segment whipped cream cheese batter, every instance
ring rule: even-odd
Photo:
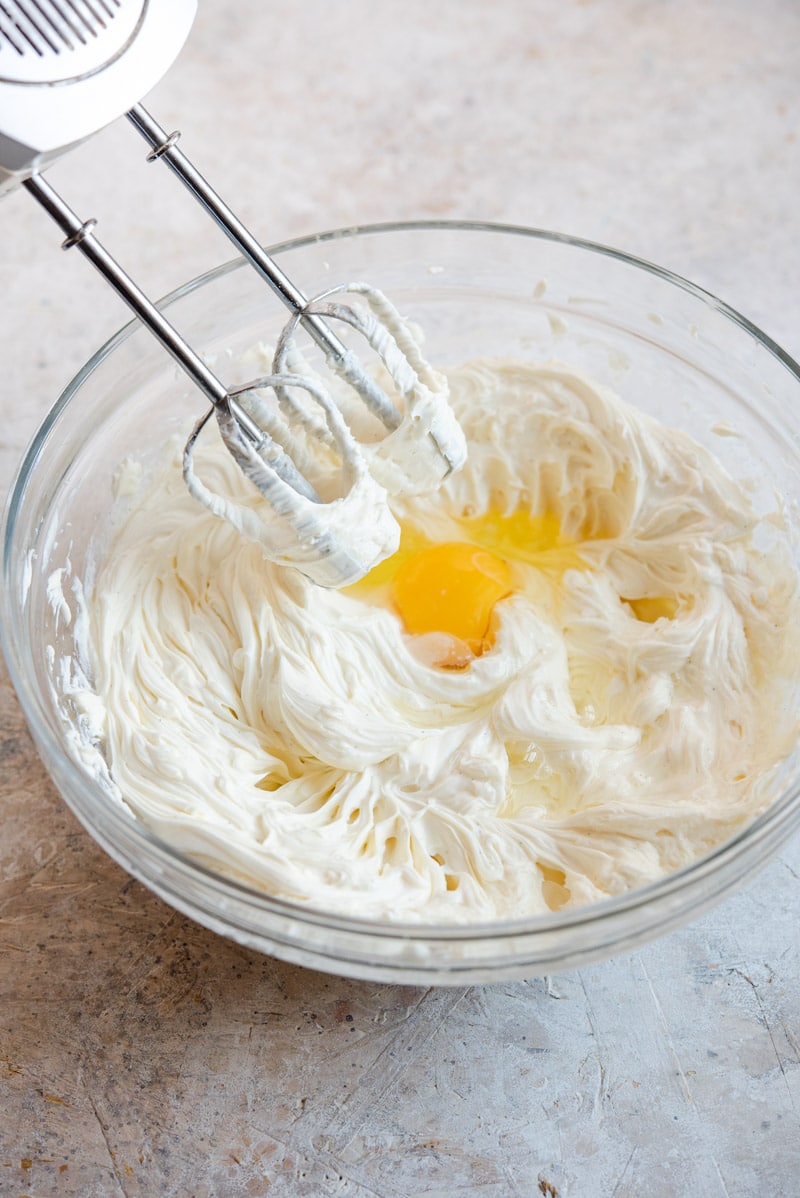
[[[120,800],[158,835],[211,867],[267,891],[317,908],[381,919],[459,922],[519,917],[592,902],[645,884],[692,861],[740,829],[773,798],[771,778],[797,737],[798,582],[778,517],[757,519],[745,493],[703,448],[619,401],[610,391],[565,366],[479,359],[449,372],[450,402],[468,441],[468,462],[432,495],[394,498],[393,514],[433,542],[465,540],[464,520],[493,510],[554,518],[581,566],[554,571],[525,560],[509,561],[514,586],[494,608],[492,647],[459,670],[435,667],[379,589],[326,590],[266,559],[261,549],[193,500],[182,483],[179,443],[155,469],[122,468],[119,481],[119,522],[87,603],[95,695],[86,705]],[[221,444],[208,443],[199,466],[244,506],[261,502]]]

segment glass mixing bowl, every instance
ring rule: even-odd
[[[773,805],[742,832],[692,865],[651,885],[595,905],[524,920],[455,926],[388,924],[343,917],[264,894],[211,872],[160,840],[107,795],[72,748],[76,715],[65,698],[59,662],[71,652],[74,631],[48,600],[48,579],[60,570],[64,594],[91,569],[92,545],[108,516],[113,472],[123,457],[156,455],[171,432],[206,405],[148,333],[132,322],[95,354],[64,392],[32,443],[10,494],[4,521],[2,636],[10,673],[42,758],[64,799],[92,836],[127,870],[171,905],[225,936],[286,960],[339,974],[406,983],[488,982],[557,972],[633,948],[692,919],[751,875],[779,850],[800,819],[797,756],[784,764]],[[286,274],[311,296],[339,282],[364,279],[383,289],[425,332],[427,357],[439,366],[480,354],[559,360],[575,365],[666,424],[681,427],[716,455],[735,478],[747,480],[757,510],[773,510],[776,490],[785,498],[791,538],[796,541],[800,479],[800,369],[768,337],[712,296],[665,271],[606,248],[539,231],[478,225],[427,223],[336,232],[279,245],[272,251]],[[174,325],[224,373],[226,361],[260,341],[273,342],[287,315],[253,270],[239,262],[219,268],[175,292],[164,304]]]

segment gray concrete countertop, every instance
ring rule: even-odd
[[[283,964],[230,944],[169,909],[110,861],[64,808],[37,757],[4,672],[0,694],[0,1195],[64,1196],[253,1195],[619,1198],[793,1196],[800,1193],[800,845],[796,842],[741,892],[685,930],[630,956],[556,978],[496,986],[430,990],[346,981]],[[394,219],[467,218],[545,227],[614,245],[670,268],[718,294],[800,357],[800,8],[795,0],[382,0],[312,0],[285,6],[205,0],[185,53],[147,102],[164,125],[183,129],[185,147],[266,243],[327,228]],[[128,315],[83,261],[59,251],[59,231],[18,191],[2,201],[0,464],[3,491],[37,425],[74,371]],[[161,168],[145,166],[141,140],[121,121],[54,167],[50,177],[83,216],[99,216],[101,236],[151,295],[158,295],[231,256],[226,243]]]

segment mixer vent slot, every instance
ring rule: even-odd
[[[0,0],[0,63],[10,50],[17,56],[34,54],[40,58],[69,52],[88,45],[106,29],[117,14],[123,0]]]

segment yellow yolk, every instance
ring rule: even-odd
[[[670,596],[658,596],[656,597],[647,597],[636,599],[623,599],[631,608],[637,620],[642,622],[653,623],[660,618],[674,619],[679,606],[677,598]]]
[[[492,614],[497,603],[516,589],[510,562],[530,564],[557,580],[567,569],[587,569],[575,542],[563,536],[557,517],[549,514],[535,516],[520,509],[509,515],[493,509],[478,517],[453,518],[451,537],[436,544],[411,524],[402,524],[399,551],[377,566],[361,581],[346,589],[350,593],[388,603],[399,613],[408,634],[445,633],[464,646],[464,653],[454,652],[437,663],[446,668],[461,668],[492,646]]]
[[[449,542],[430,546],[417,553],[401,566],[394,580],[392,591],[393,600],[407,631],[414,636],[434,632],[445,632],[465,643],[474,655],[480,655],[488,646],[489,624],[495,603],[512,592],[512,573],[506,562],[483,548],[464,542]]]
[[[576,542],[563,535],[558,519],[554,514],[532,515],[521,508],[509,515],[491,509],[480,517],[459,519],[457,523],[471,542],[486,548],[504,558],[529,563],[544,571],[561,575],[568,569],[588,569],[587,565],[578,552]]]
[[[566,874],[562,869],[549,866],[538,860],[537,866],[542,876],[542,895],[550,910],[557,910],[566,905],[571,897],[571,893],[566,884]]]

